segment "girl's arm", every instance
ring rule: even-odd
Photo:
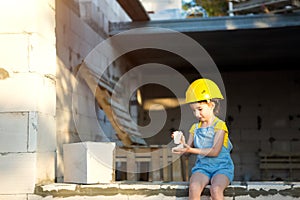
[[[189,144],[184,144],[184,145],[186,148],[175,150],[180,152],[181,153],[187,152],[185,153],[199,154],[205,156],[215,157],[218,156],[221,150],[223,144],[225,132],[222,130],[220,130],[215,133],[214,143],[212,147],[210,148],[203,148],[205,149],[195,148],[191,147],[189,143],[190,141],[190,137],[188,143]],[[193,138],[192,139],[193,141]]]
[[[187,144],[189,147],[193,147],[193,143],[194,137],[192,134],[189,134],[189,136]]]

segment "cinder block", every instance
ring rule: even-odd
[[[285,140],[300,139],[300,137],[299,130],[291,128],[281,128],[279,129],[272,129],[271,132],[271,137],[275,138],[277,140]]]
[[[55,83],[51,79],[45,78],[38,74],[32,73],[19,73],[15,74],[11,77],[1,81],[0,88],[2,97],[6,97],[0,99],[0,112],[11,112],[18,111],[16,112],[25,111],[38,111],[50,114],[55,115],[55,99],[56,101]],[[9,99],[9,103],[7,103],[7,99]]]
[[[241,139],[241,133],[240,129],[230,129],[229,131],[229,135],[231,142],[232,140],[233,146],[235,143],[239,143]]]
[[[23,1],[19,2],[18,0],[12,0],[8,2],[2,1],[0,3],[0,8],[2,8],[0,14],[0,19],[11,19],[9,20],[1,20],[1,23],[0,32],[11,33],[33,32],[36,31],[35,26],[36,16],[34,10],[36,1],[34,0],[28,0],[27,2]]]
[[[300,141],[291,141],[291,152],[296,153],[300,152]]]
[[[50,75],[54,78],[55,78],[56,70],[56,53],[55,40],[55,36],[54,25],[52,28],[54,29],[50,30],[49,29],[49,22],[51,22],[51,18],[49,16],[49,20],[44,24],[38,24],[44,28],[38,31],[40,32],[38,33],[31,34],[29,38],[30,51],[29,54],[29,68],[30,72],[36,72],[40,74],[44,74],[48,76]],[[44,31],[46,30],[50,31],[48,32]],[[42,32],[43,32],[43,34],[39,33]]]
[[[74,13],[72,12],[70,12],[70,21],[69,19],[70,30],[77,34],[79,37],[83,39],[91,45],[94,45],[93,48],[99,43],[102,41],[99,35],[88,25]],[[87,39],[88,37],[88,41]]]
[[[37,195],[33,194],[29,194],[28,193],[27,198],[26,200],[41,200],[45,199],[44,197]],[[51,197],[46,197],[46,198],[50,198]],[[47,199],[49,200],[51,199]]]
[[[27,152],[28,130],[28,112],[16,113],[18,112],[14,113],[0,113],[0,152],[4,153],[7,152]]]
[[[241,132],[241,139],[243,142],[250,141],[255,141],[268,140],[270,137],[270,132],[269,130],[265,130],[249,129],[243,129]]]
[[[4,155],[0,155],[0,186],[1,184],[0,190],[0,194],[18,194],[33,193],[35,188],[36,166],[36,153],[11,153]]]
[[[54,152],[56,149],[56,122],[55,117],[50,115],[46,115],[42,113],[34,112],[29,112],[29,121],[28,126],[29,132],[28,151],[31,152]]]
[[[0,34],[0,39],[1,47],[0,45],[1,58],[1,62],[0,60],[1,67],[7,67],[8,71],[21,72],[27,72],[29,69],[29,64],[28,66],[29,60],[28,56],[29,52],[28,50],[29,44],[28,40],[29,38],[29,34],[23,33],[21,34]],[[1,20],[1,23],[11,21],[9,20]],[[0,30],[4,27],[2,23]],[[4,2],[2,1],[1,0],[0,5]],[[9,25],[5,27],[11,27],[11,25]],[[2,12],[0,12],[0,17],[2,14]],[[6,19],[4,18],[0,18],[1,19]],[[6,9],[2,9],[0,10],[4,10]],[[17,57],[18,59],[15,58]]]
[[[76,77],[71,73],[70,69],[66,68],[69,66],[65,66],[65,65],[62,61],[58,61],[57,64],[57,77],[56,75],[57,80],[56,84],[57,90],[62,92],[63,93],[72,93],[76,87],[78,83]]]
[[[95,107],[96,103],[95,98],[91,99],[90,98],[86,98],[86,96],[76,95],[76,96],[74,95],[72,99],[73,103],[73,109],[76,109],[76,113],[81,114],[88,117],[92,117],[95,118],[97,116],[96,113]],[[89,92],[88,90],[87,92]],[[74,113],[74,110],[73,111]]]
[[[56,90],[57,95],[56,100],[56,109],[58,110],[71,112],[72,110],[72,95],[71,91],[64,91],[61,85],[57,85]]]
[[[291,152],[291,141],[285,140],[281,140],[279,141],[274,141],[271,146],[272,150],[272,152],[287,153]]]
[[[10,195],[1,195],[0,193],[0,200],[28,200],[27,197],[27,195],[25,194],[20,194],[12,195],[14,194]]]
[[[75,123],[73,117],[73,113],[69,111],[61,110],[58,109],[57,111],[56,118],[56,128],[57,132],[75,132],[77,131]]]
[[[271,146],[271,142],[267,140],[263,140],[265,141],[260,141],[260,149],[262,153],[271,153],[272,149]]]
[[[259,158],[257,154],[252,152],[248,152],[250,153],[240,153],[240,159],[242,164],[245,165],[249,165],[247,164],[253,165],[257,165],[258,167],[259,159]]]
[[[81,140],[82,141],[95,141],[95,139],[99,134],[103,135],[103,131],[100,126],[98,120],[95,118],[87,117],[83,115],[77,115],[73,117],[75,117],[75,121],[76,129]]]
[[[83,183],[88,183],[86,184],[95,183],[109,183],[114,181],[114,157],[115,143],[103,143],[89,142],[80,143],[66,144],[63,146],[64,156],[64,182]]]
[[[240,150],[238,151],[242,153],[251,152],[258,152],[260,147],[260,143],[259,141],[255,141],[251,140],[253,141],[245,141],[238,143],[240,144],[234,144],[239,146],[238,150]]]
[[[53,183],[55,179],[55,155],[56,153],[54,151],[52,152],[37,153],[36,156],[37,156],[36,163],[37,168],[36,169],[36,178],[35,183],[38,184],[46,184]]]
[[[257,117],[237,117],[233,116],[233,120],[231,124],[231,127],[234,129],[256,129],[258,128]]]

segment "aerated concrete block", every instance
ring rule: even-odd
[[[0,186],[1,184],[0,190],[0,194],[18,194],[33,193],[35,188],[36,166],[36,153],[10,153],[5,155],[0,155]]]
[[[16,112],[14,113],[0,113],[0,153],[17,152],[27,152],[28,130],[28,112]]]
[[[2,98],[0,98],[0,112],[9,112],[32,111],[37,111],[48,114],[55,115],[56,108],[55,104],[56,100],[56,95],[55,82],[50,79],[35,73],[13,73],[12,76],[4,80],[1,80],[0,89]]]
[[[29,112],[28,129],[29,130],[28,137],[28,151],[31,152],[54,152],[56,149],[56,121],[54,116],[48,115],[42,113],[34,112]]]
[[[12,195],[14,194],[10,195],[1,195],[0,193],[0,200],[28,200],[27,197],[27,195],[25,194],[20,194]]]
[[[114,181],[114,157],[115,143],[107,142],[109,143],[85,142],[80,143],[64,144],[63,148],[64,158],[64,182],[89,184],[96,183],[109,183]]]
[[[9,71],[25,72],[29,70],[28,62],[29,62],[28,54],[29,52],[28,48],[29,44],[28,42],[29,34],[23,33],[19,33],[21,34],[0,34],[0,41],[1,47],[0,45],[1,57],[1,67],[4,67]],[[1,23],[4,22],[11,22],[11,20],[2,20]],[[3,27],[3,24],[0,26]],[[2,9],[2,11],[4,10],[6,9]]]
[[[37,153],[36,156],[37,156],[36,163],[37,168],[36,169],[36,184],[46,184],[53,183],[55,178],[55,159],[56,153],[54,152],[45,152],[41,153]]]

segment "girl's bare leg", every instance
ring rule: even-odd
[[[230,182],[228,178],[228,177],[223,174],[218,174],[214,176],[211,181],[210,191],[211,197],[212,200],[222,200],[224,199],[224,195],[223,193],[225,189],[229,184]]]
[[[205,187],[209,182],[209,178],[205,175],[197,172],[193,174],[190,179],[189,190],[189,200],[200,200],[200,197],[202,192]]]

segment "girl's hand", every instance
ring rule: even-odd
[[[188,151],[191,147],[189,145],[185,144],[181,144],[176,147],[172,148],[172,153],[179,154],[189,153],[188,152]]]

